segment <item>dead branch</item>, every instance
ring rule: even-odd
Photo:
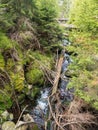
[[[61,130],[64,130],[64,128],[60,125],[55,116],[52,110],[52,108],[48,97],[48,103],[50,110],[51,113],[53,118],[54,118],[55,124],[56,122],[57,126],[59,126]]]
[[[63,60],[63,56],[61,56],[58,62],[57,68],[56,77],[55,77],[53,86],[52,95],[54,95],[57,91],[59,81],[61,73],[61,71]]]
[[[22,111],[19,117],[15,127],[16,129],[18,122],[19,124],[20,119],[22,116],[24,112],[28,106],[27,104],[24,109]],[[19,126],[18,125],[18,127],[19,127]]]
[[[24,125],[35,123],[34,121],[22,122],[24,121],[20,122],[21,123],[17,122],[20,123],[16,125],[15,128],[16,129]]]

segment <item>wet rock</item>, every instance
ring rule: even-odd
[[[62,65],[62,72],[66,72],[67,70],[67,68],[69,64],[67,60],[65,60]]]
[[[68,83],[68,81],[61,80],[61,87],[59,88],[66,89],[66,87]]]
[[[30,90],[34,87],[32,85],[28,85],[28,89]]]
[[[2,119],[7,120],[9,115],[8,111],[7,110],[5,111],[1,114],[2,118]]]
[[[69,61],[68,62],[68,63],[72,63],[73,61],[68,54],[65,53],[64,56],[65,60]]]
[[[34,121],[33,117],[29,114],[25,114],[27,115],[23,115],[23,120],[27,122],[27,121],[31,121],[34,122]]]
[[[24,125],[20,127],[15,129],[16,130],[28,130],[28,125]]]
[[[8,112],[7,110],[5,111],[1,114],[3,120],[11,120],[9,121],[13,120],[13,114]]]
[[[61,89],[60,92],[60,97],[62,100],[71,101],[72,101],[74,97],[73,94],[74,93],[72,93],[68,90]]]
[[[9,115],[9,119],[11,122],[14,118],[13,114],[11,112]]]
[[[38,117],[42,118],[43,114],[43,112],[39,109],[41,108],[37,107],[33,110],[33,115],[37,116]]]
[[[2,130],[15,130],[15,126],[14,122],[10,121],[6,121],[8,122],[4,122],[2,126]]]
[[[27,130],[28,128],[28,124],[23,124],[24,122],[23,121],[19,121],[16,128],[13,130]]]
[[[63,46],[66,46],[71,44],[68,40],[64,39],[63,42]]]

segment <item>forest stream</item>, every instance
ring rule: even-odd
[[[34,121],[38,126],[40,130],[43,130],[44,125],[45,127],[45,122],[47,117],[49,113],[49,108],[48,104],[49,105],[47,100],[49,95],[51,94],[51,88],[46,88],[48,87],[44,88],[45,89],[41,90],[40,95],[37,100],[36,99],[37,104],[33,110],[31,110],[29,114],[31,115],[32,118],[33,116]],[[61,74],[61,78],[59,82],[59,88],[58,88],[60,92],[60,96],[59,94],[62,103],[68,101],[66,102],[70,102],[72,101],[74,97],[73,95],[74,89],[67,89],[67,85],[69,81],[69,77],[65,76],[65,73],[67,70],[68,65],[71,64],[72,60],[70,57],[71,56],[66,53],[62,54],[64,55],[64,58],[62,66]],[[67,40],[63,40],[63,41],[62,45],[65,46],[69,46],[70,44],[71,43]],[[52,126],[53,128],[52,124],[49,129],[48,127],[47,130],[51,130],[53,129]]]
[[[66,130],[66,124],[63,128],[61,125],[59,125],[56,119],[59,115],[56,114],[63,114],[68,108],[68,104],[69,104],[73,101],[74,104],[73,105],[75,104],[74,99],[74,88],[70,88],[70,90],[67,86],[70,81],[70,76],[66,75],[67,70],[68,72],[68,67],[71,63],[75,62],[70,58],[70,54],[66,53],[65,50],[66,46],[70,46],[71,44],[72,43],[68,40],[64,39],[63,41],[62,39],[62,43],[61,45],[63,48],[60,55],[59,56],[59,58],[61,54],[63,57],[63,61],[62,63],[61,70],[59,80],[57,87],[57,93],[52,95],[52,90],[53,88],[46,86],[47,87],[42,87],[40,93],[37,97],[35,101],[35,107],[32,101],[29,104],[27,103],[31,101],[27,99],[25,105],[29,105],[23,109],[22,113],[21,113],[19,118],[17,122],[16,120],[15,130],[32,130],[33,127],[33,130],[56,130],[59,128],[61,128],[61,130]],[[7,123],[3,124],[2,128],[5,130],[6,124]],[[64,118],[66,119],[67,116],[65,114]],[[61,123],[63,123],[63,119],[64,120],[62,117]],[[13,124],[8,124],[12,126],[13,128]],[[51,114],[55,113],[55,116]],[[97,130],[96,128],[93,130]],[[70,108],[69,111],[70,113]],[[89,130],[91,129],[86,129]],[[74,109],[73,110],[74,112]]]
[[[0,0],[0,130],[98,130],[98,0],[31,0]]]

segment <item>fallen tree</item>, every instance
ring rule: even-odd
[[[58,85],[61,73],[62,65],[64,57],[62,56],[61,56],[58,61],[56,70],[57,70],[56,74],[53,85],[52,95],[56,93],[58,88]]]

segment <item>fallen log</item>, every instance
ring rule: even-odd
[[[55,79],[54,80],[53,86],[52,95],[56,93],[58,88],[58,85],[61,73],[62,65],[64,57],[62,56],[61,56],[58,61],[57,67],[56,71],[57,70]]]

